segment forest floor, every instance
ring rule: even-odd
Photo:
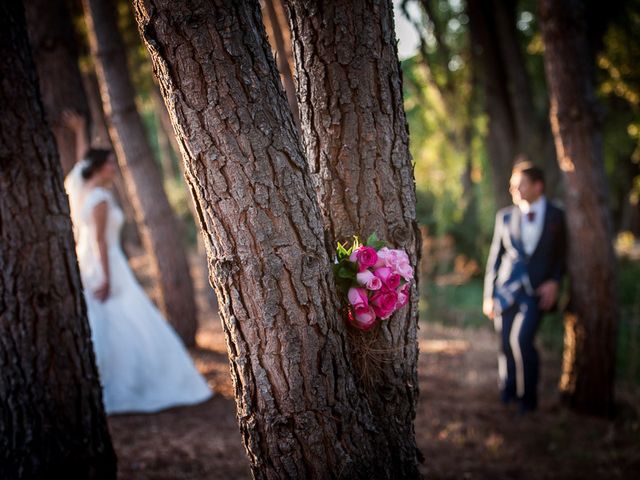
[[[422,322],[419,336],[420,348],[419,370],[420,396],[415,424],[417,443],[425,458],[420,468],[427,479],[615,479],[640,478],[640,410],[638,390],[618,388],[619,413],[615,420],[609,421],[573,414],[560,406],[556,391],[561,359],[547,351],[542,352],[541,406],[537,412],[523,417],[518,416],[516,410],[504,407],[498,401],[496,382],[496,339],[490,328],[462,329]],[[118,458],[119,479],[136,479],[238,479],[251,478],[235,417],[235,407],[223,332],[218,317],[207,301],[207,295],[212,294],[197,263],[194,259],[194,276],[200,310],[200,328],[197,339],[198,347],[191,350],[194,361],[216,393],[212,399],[200,405],[144,415],[117,415],[109,417],[109,425]],[[145,285],[144,258],[132,258],[132,265]]]

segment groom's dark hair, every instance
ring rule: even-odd
[[[512,172],[513,174],[518,173],[522,174],[527,176],[532,183],[541,182],[545,187],[545,178],[544,171],[539,167],[528,161],[522,161],[514,165]]]
[[[91,148],[84,156],[83,160],[84,164],[81,171],[82,177],[86,180],[90,179],[108,160],[111,150],[103,149]]]

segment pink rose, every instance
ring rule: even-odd
[[[396,269],[395,268],[396,265],[399,261],[398,254],[399,250],[392,249],[388,249],[388,250],[384,256],[385,264],[385,266]]]
[[[394,290],[400,285],[401,277],[397,274],[393,272],[391,268],[387,267],[382,267],[375,270],[373,274],[378,278],[390,289]]]
[[[353,325],[362,330],[368,330],[374,326],[376,321],[376,314],[372,308],[361,303],[353,308],[349,313],[349,319]]]
[[[379,268],[385,266],[387,266],[386,262],[386,258],[388,255],[390,251],[387,247],[382,247],[381,249],[377,251],[378,259],[378,260],[374,266],[374,268]]]
[[[402,262],[398,264],[397,264],[395,269],[398,274],[403,277],[406,281],[410,281],[413,277],[413,269],[409,263],[407,262]]]
[[[403,307],[407,304],[409,300],[410,290],[410,285],[407,283],[401,287],[399,292],[398,293],[398,300],[395,308],[397,310]]]
[[[384,257],[386,266],[392,268],[394,272],[398,274],[408,281],[413,279],[413,269],[411,266],[409,258],[406,252],[402,250],[394,249],[396,250],[389,250]]]
[[[397,249],[389,249],[385,247],[378,250],[378,263],[377,261],[374,268],[387,267],[392,269],[394,273],[399,275],[408,281],[413,279],[413,270],[410,264],[409,258],[405,251]]]
[[[409,258],[407,254],[404,250],[393,250],[395,258],[397,263],[410,263]]]
[[[350,304],[354,307],[361,305],[368,307],[368,299],[367,294],[365,289],[359,288],[351,287],[348,292],[348,299]]]
[[[371,271],[368,269],[356,274],[356,279],[359,284],[365,286],[369,290],[373,291],[378,290],[382,287],[382,283],[381,279],[374,275]]]
[[[378,257],[375,249],[371,248],[372,247],[361,246],[352,253],[349,259],[352,262],[358,262],[358,271],[362,272],[368,268],[376,264]]]
[[[371,298],[371,304],[376,315],[382,319],[388,318],[394,312],[398,299],[398,292],[384,288],[375,293]]]

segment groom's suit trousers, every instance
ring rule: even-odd
[[[527,294],[522,290],[517,293],[514,303],[494,319],[494,324],[500,338],[499,365],[499,377],[501,396],[505,403],[511,400],[520,399],[522,408],[533,411],[537,406],[537,388],[539,369],[539,358],[534,343],[535,334],[540,323],[541,313],[538,307],[539,298]]]

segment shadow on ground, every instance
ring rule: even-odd
[[[420,333],[420,397],[415,425],[418,444],[426,459],[420,470],[429,479],[635,479],[640,471],[640,425],[637,414],[638,395],[630,390],[620,390],[618,397],[627,406],[617,420],[612,422],[572,414],[559,407],[555,390],[561,360],[543,351],[540,411],[520,418],[514,410],[503,408],[497,400],[496,381],[496,339],[489,329],[460,329],[423,323]],[[174,409],[151,415],[122,415],[110,417],[109,424],[118,457],[119,478],[124,480],[229,479],[251,478],[235,417],[235,406],[222,327],[205,298],[209,287],[203,283],[198,262],[193,260],[194,272],[201,317],[197,348],[191,351],[196,364],[216,393],[212,399],[200,405]],[[136,261],[136,270],[143,267]]]

